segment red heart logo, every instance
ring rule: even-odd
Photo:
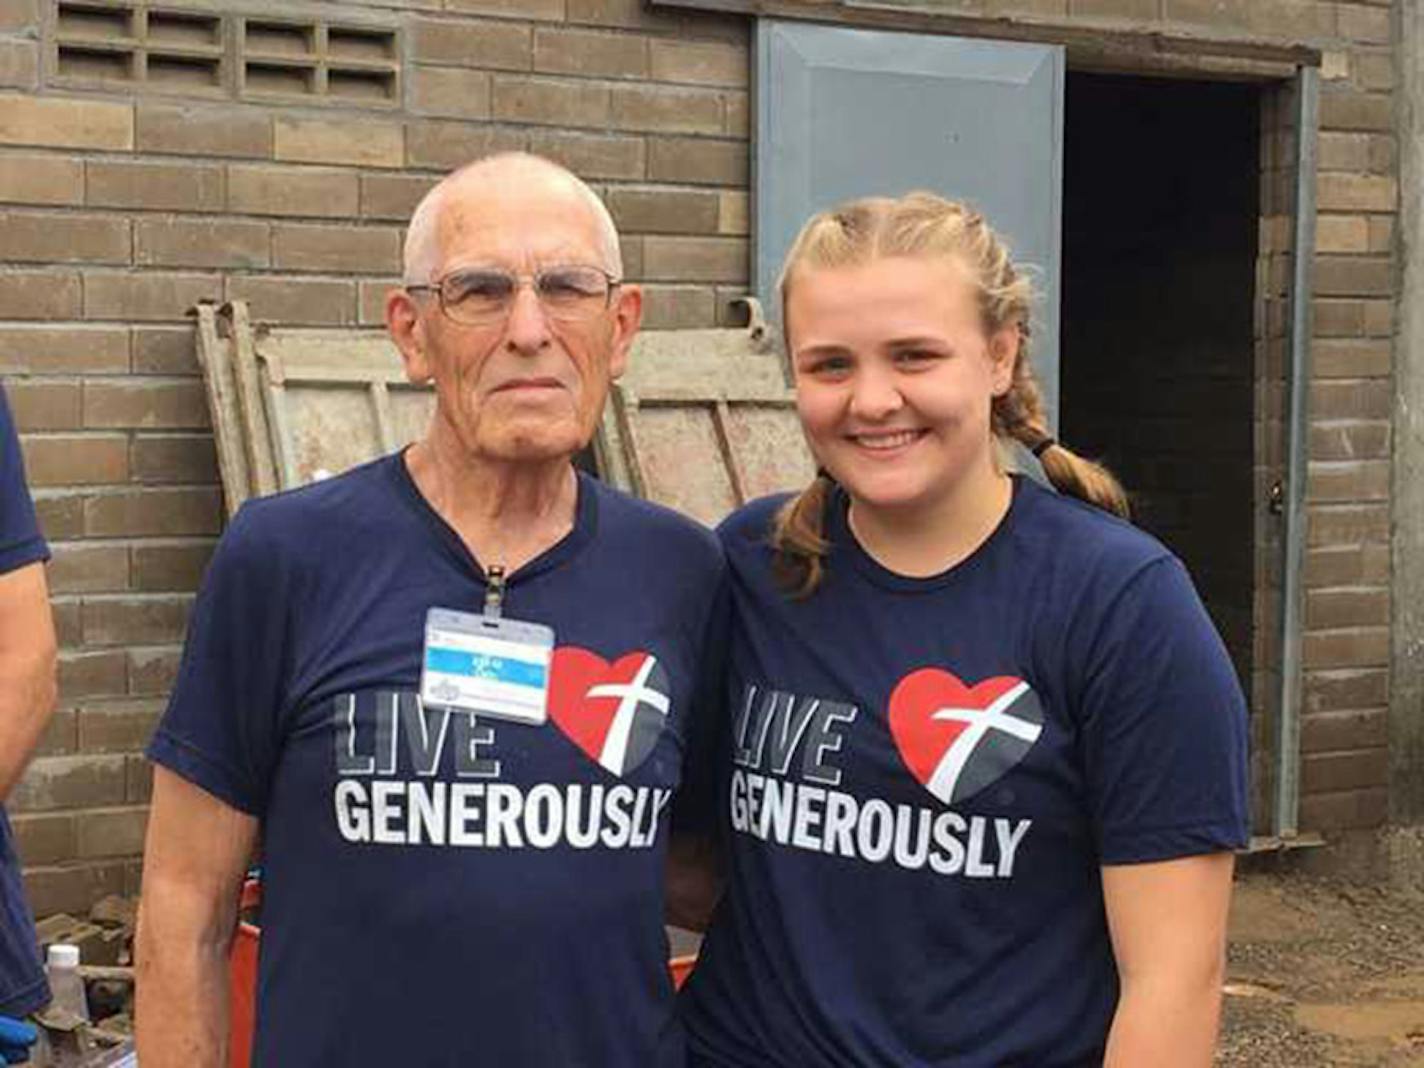
[[[1023,759],[1041,733],[1044,717],[1038,697],[1024,679],[999,675],[969,686],[952,673],[938,668],[922,668],[903,677],[892,692],[889,704],[889,727],[903,761],[918,781],[946,804],[963,801],[1002,776]]]
[[[625,654],[611,663],[591,651],[571,645],[555,648],[550,669],[549,715],[562,732],[593,760],[620,777],[631,772],[652,753],[670,711],[670,689],[664,669],[655,657],[642,651]]]

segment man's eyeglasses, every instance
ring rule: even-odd
[[[453,321],[468,325],[485,325],[503,320],[509,313],[519,289],[526,281],[530,283],[543,310],[551,319],[574,321],[589,318],[608,308],[612,291],[621,281],[600,268],[582,265],[548,266],[531,275],[523,275],[492,268],[472,268],[456,270],[427,284],[414,284],[403,287],[409,292],[432,291],[437,294],[442,311]]]

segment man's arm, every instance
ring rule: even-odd
[[[256,841],[259,821],[162,767],[156,765],[136,941],[136,1025],[139,1055],[145,1068],[227,1068],[229,1032],[228,952],[236,925],[239,888]]]
[[[56,641],[43,564],[37,561],[0,575],[0,802],[6,798],[19,779],[48,722],[56,699]]]
[[[1102,877],[1108,922],[1121,980],[1121,994],[1109,1037],[1104,1068],[1210,1068],[1216,1043],[1225,966],[1225,936],[1235,858],[1229,852],[1149,863],[1103,867]]]

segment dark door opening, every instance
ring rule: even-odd
[[[1104,460],[1124,482],[1133,502],[1135,522],[1162,540],[1185,561],[1249,692],[1253,654],[1255,456],[1255,301],[1260,200],[1259,93],[1253,86],[1070,73],[1066,88],[1062,280],[1061,436],[1075,451]]]

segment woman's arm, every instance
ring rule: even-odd
[[[1121,995],[1109,1035],[1104,1068],[1210,1068],[1217,1038],[1225,963],[1225,938],[1234,866],[1233,853],[1221,853],[1148,863],[1103,866],[1102,879],[1109,930],[1121,980]]]

